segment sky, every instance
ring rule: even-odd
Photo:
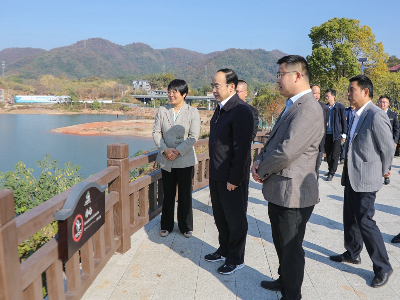
[[[363,0],[337,0],[333,1],[317,0],[256,0],[250,1],[168,0],[132,0],[128,1],[122,0],[107,1],[101,0],[57,0],[38,0],[34,1],[6,0],[1,5],[2,15],[0,19],[0,49],[16,47],[27,47],[49,49],[70,45],[87,38],[103,38],[122,46],[136,42],[142,42],[156,49],[176,47],[204,53],[224,50],[229,48],[250,49],[264,49],[268,51],[278,49],[286,53],[306,56],[310,54],[312,45],[308,35],[313,26],[318,26],[333,17],[359,19],[362,25],[368,25],[376,37],[376,42],[383,42],[385,52],[400,57],[399,18],[400,0],[385,0],[381,1]]]

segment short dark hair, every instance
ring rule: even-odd
[[[316,86],[320,88],[319,85],[315,84],[311,84],[310,86],[311,90],[314,86]]]
[[[188,86],[186,82],[184,80],[180,79],[173,79],[169,84],[167,90],[168,88],[168,91],[172,90],[177,91],[179,91],[182,96],[185,94],[186,94],[185,98],[186,97],[188,93]]]
[[[383,96],[380,96],[378,100],[382,100],[380,99],[385,98],[389,100],[389,102],[392,102],[392,100],[390,96],[386,95],[381,95]]]
[[[283,57],[278,60],[277,64],[280,65],[284,63],[289,67],[290,66],[298,66],[301,68],[301,72],[304,76],[308,78],[310,77],[310,73],[309,69],[308,64],[305,58],[301,56],[297,55],[288,55]]]
[[[329,88],[331,89],[327,89],[325,93],[332,93],[330,94],[334,96],[335,98],[336,96],[336,90]]]
[[[356,81],[357,81],[357,85],[363,90],[363,89],[368,88],[369,92],[369,96],[372,100],[373,96],[373,84],[371,80],[366,76],[364,75],[357,75],[353,77],[352,77],[349,79],[350,83]]]
[[[226,78],[226,82],[227,84],[234,83],[236,89],[238,82],[238,77],[236,73],[232,70],[227,68],[223,69],[221,69],[216,72],[221,72],[225,73]]]

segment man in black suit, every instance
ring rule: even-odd
[[[328,169],[327,177],[326,181],[332,181],[333,177],[336,171],[339,161],[339,157],[340,153],[341,145],[346,140],[347,124],[345,112],[345,108],[342,104],[335,101],[336,91],[332,89],[328,89],[325,93],[325,98],[327,102],[329,109],[329,119],[326,131],[325,147],[326,157],[327,155]]]
[[[352,120],[353,114],[355,108],[350,103],[350,106],[345,109],[345,114],[346,116],[347,126],[348,127],[346,131],[347,133],[349,129],[349,125],[350,125]],[[340,158],[340,163],[344,164],[345,153],[344,149],[344,145],[343,143],[341,147]]]
[[[389,118],[392,128],[392,133],[395,147],[396,149],[399,138],[399,131],[400,133],[399,126],[399,122],[397,113],[390,110],[389,109],[390,104],[391,100],[389,96],[385,95],[380,97],[376,105],[386,112]],[[390,181],[389,177],[385,178],[384,179],[384,184],[387,185],[391,182]]]
[[[236,91],[238,82],[238,78],[234,71],[229,69],[221,69],[216,74],[211,85],[218,104],[210,123],[209,150],[209,186],[215,223],[219,232],[219,247],[216,252],[206,255],[205,259],[210,262],[226,261],[223,265],[218,268],[218,272],[226,275],[244,267],[244,259],[245,245],[248,226],[246,214],[247,210],[248,190],[248,181],[250,165],[252,135],[254,120],[253,114],[248,105],[240,99]]]
[[[246,98],[248,94],[248,88],[247,83],[243,80],[238,80],[238,84],[236,90],[237,95],[238,93],[239,98],[246,102]],[[257,134],[259,122],[259,114],[258,110],[254,107],[250,105],[249,105],[254,117],[254,123],[252,139],[253,142]]]
[[[315,84],[311,84],[310,87],[314,96],[320,105],[323,110],[325,133],[320,143],[319,148],[319,153],[317,157],[316,167],[317,179],[319,178],[319,170],[322,162],[323,154],[325,150],[325,145],[326,131],[326,127],[328,123],[329,115],[329,109],[327,105],[319,101],[320,97],[320,87]]]

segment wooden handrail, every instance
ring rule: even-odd
[[[85,180],[87,182],[96,182],[102,185],[108,184],[109,188],[105,201],[105,224],[86,243],[80,250],[81,258],[81,263],[78,252],[64,265],[67,279],[67,293],[64,289],[63,263],[58,259],[58,246],[57,239],[53,238],[21,264],[18,259],[18,245],[32,236],[47,225],[54,221],[54,214],[63,207],[65,201],[73,188],[66,190],[20,216],[14,218],[14,202],[12,190],[0,190],[0,300],[21,299],[25,298],[34,299],[42,299],[42,287],[41,274],[46,271],[48,299],[80,299],[113,254],[117,251],[123,253],[130,249],[130,236],[161,212],[163,200],[161,169],[156,170],[129,183],[129,171],[155,161],[158,153],[154,151],[129,159],[128,144],[107,145],[108,167]],[[208,185],[209,157],[208,152],[197,155],[198,163],[195,167],[195,175],[193,181],[193,191]],[[255,141],[251,147],[253,151],[252,160],[264,145],[258,142],[264,142],[268,137],[267,132],[258,132]],[[208,146],[208,139],[201,139],[195,144],[195,148]]]

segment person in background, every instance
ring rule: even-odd
[[[346,119],[347,123],[347,127],[346,134],[348,133],[349,127],[351,123],[353,116],[354,108],[355,107],[350,104],[350,106],[345,109]],[[344,164],[344,159],[345,155],[344,150],[344,143],[342,143],[340,155],[340,163],[343,164]]]
[[[335,101],[336,95],[336,91],[332,89],[328,89],[325,93],[325,98],[327,102],[329,109],[329,118],[328,125],[326,130],[325,149],[328,165],[328,170],[327,177],[326,181],[332,181],[333,178],[336,172],[339,161],[340,152],[341,144],[346,140],[347,123],[345,113],[345,108],[342,104]]]
[[[311,84],[310,87],[314,96],[320,105],[323,111],[324,121],[324,135],[320,143],[319,148],[319,153],[317,158],[316,167],[317,178],[319,178],[319,171],[322,161],[323,156],[325,149],[326,125],[327,126],[328,125],[329,113],[329,109],[327,105],[319,101],[320,97],[320,87],[315,84]]]
[[[372,281],[371,286],[375,288],[385,285],[393,272],[381,233],[373,217],[375,213],[375,204],[376,194],[383,185],[381,178],[390,176],[390,168],[395,150],[388,116],[380,109],[372,103],[373,93],[373,83],[367,76],[358,75],[349,79],[350,83],[348,89],[348,99],[355,108],[354,116],[345,145],[345,160],[341,183],[344,187],[343,215],[344,235],[344,246],[346,250],[343,254],[330,256],[330,260],[343,263],[361,264],[360,254],[364,244],[371,259],[375,276]]]
[[[240,99],[236,92],[238,81],[236,73],[230,69],[221,69],[215,75],[211,84],[213,92],[218,104],[210,123],[209,150],[209,186],[214,218],[219,234],[219,247],[216,252],[205,255],[205,260],[211,262],[226,261],[217,269],[220,274],[228,275],[244,267],[244,259],[246,239],[248,227],[247,218],[248,186],[248,179],[251,160],[251,146],[254,117],[248,105]]]
[[[159,152],[156,160],[161,168],[164,197],[162,209],[160,235],[164,237],[168,235],[173,230],[174,224],[174,211],[176,192],[176,188],[178,185],[178,205],[177,212],[178,228],[185,237],[191,238],[193,229],[192,192],[192,180],[194,176],[194,166],[197,162],[194,146],[200,134],[200,116],[198,110],[185,103],[185,98],[188,92],[188,85],[184,80],[176,79],[169,83],[168,88],[168,96],[170,104],[160,107],[155,118],[153,133],[153,138]]]
[[[399,122],[397,113],[389,109],[390,104],[391,100],[389,96],[385,95],[380,97],[377,103],[377,106],[381,108],[388,116],[392,127],[392,134],[394,142],[395,148],[397,148],[397,144],[399,139],[399,133],[400,131],[399,126]],[[387,185],[391,182],[390,181],[389,177],[385,178],[384,179],[384,184]]]
[[[239,98],[245,102],[246,102],[246,98],[248,94],[248,88],[247,83],[243,80],[238,80],[238,84],[236,90],[237,95],[238,93]],[[254,117],[254,125],[253,130],[252,141],[254,141],[254,139],[256,136],[258,131],[259,119],[259,114],[258,110],[254,107],[250,105],[249,105]]]

